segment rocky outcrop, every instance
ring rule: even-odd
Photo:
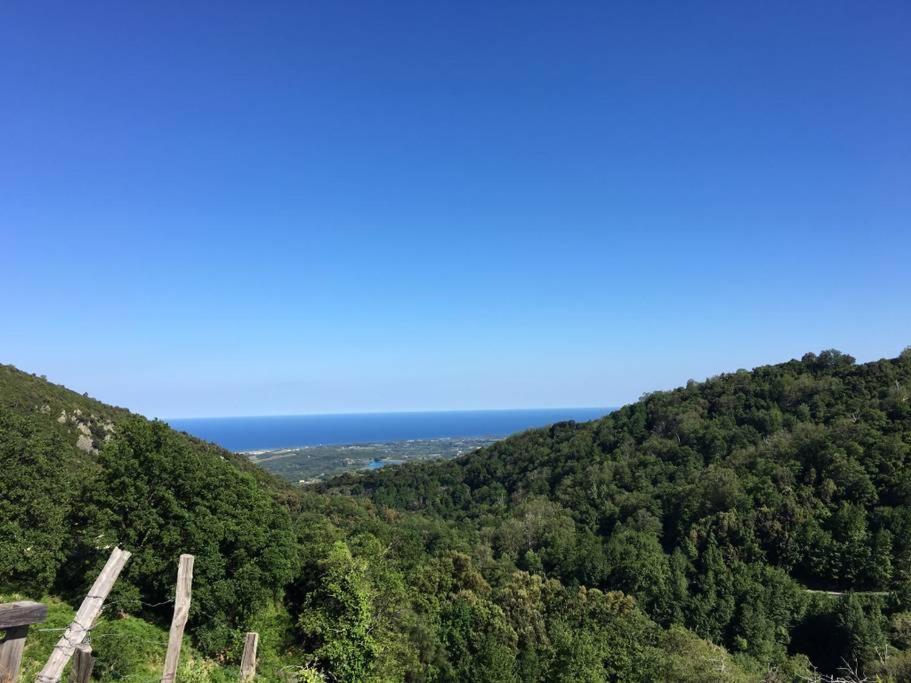
[[[77,436],[76,441],[76,447],[87,453],[94,454],[98,452],[99,440],[108,441],[114,432],[114,424],[110,420],[103,422],[98,416],[91,414],[87,416],[78,408],[69,413],[64,409],[57,418],[57,423],[71,425],[75,428]]]

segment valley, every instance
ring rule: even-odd
[[[412,462],[439,459],[451,459],[490,445],[499,440],[494,437],[445,437],[432,439],[417,439],[375,443],[305,446],[301,447],[250,451],[242,453],[249,461],[286,480],[301,485],[318,483],[338,474],[377,469]]]

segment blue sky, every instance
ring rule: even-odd
[[[617,405],[659,388],[834,346],[865,360],[895,355],[911,341],[911,3],[790,3],[560,3],[516,2],[98,3],[8,2],[0,8],[0,266],[5,292],[0,330],[0,360],[154,417],[550,406]]]

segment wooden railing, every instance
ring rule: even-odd
[[[46,618],[48,609],[45,605],[29,601],[22,601],[12,603],[0,604],[0,630],[5,630],[5,638],[0,644],[0,683],[16,683],[18,679],[20,666],[27,633],[30,625],[43,622]]]
[[[74,617],[53,649],[44,667],[35,679],[35,683],[58,683],[67,664],[72,660],[69,683],[88,683],[94,664],[91,648],[85,641],[102,609],[104,602],[130,556],[129,552],[115,548]],[[23,651],[29,626],[45,621],[48,611],[47,606],[31,601],[0,604],[0,631],[5,631],[5,637],[0,643],[0,683],[18,683]],[[194,556],[185,554],[179,558],[175,603],[161,682],[175,683],[184,629],[188,618],[191,599],[192,575]],[[251,681],[255,676],[259,635],[252,632],[246,635],[239,675],[242,681]]]

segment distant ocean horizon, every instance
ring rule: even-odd
[[[450,411],[339,414],[166,419],[171,427],[215,443],[234,452],[310,446],[362,443],[379,443],[420,439],[467,437],[504,437],[517,432],[569,420],[580,422],[596,419],[610,413],[614,408],[576,408]]]

